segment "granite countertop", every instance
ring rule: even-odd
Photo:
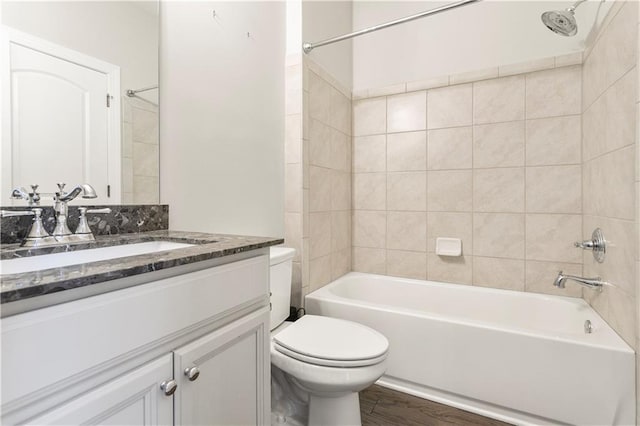
[[[96,237],[96,241],[89,243],[78,243],[35,249],[22,248],[17,244],[4,244],[0,250],[0,256],[2,260],[36,255],[154,241],[166,241],[195,244],[189,247],[82,264],[48,269],[25,273],[0,275],[0,303],[3,304],[72,289],[89,286],[118,279],[240,253],[283,243],[284,239],[259,237],[172,231],[157,231]]]

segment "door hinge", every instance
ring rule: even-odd
[[[111,190],[111,186],[109,185],[107,185],[107,197],[110,197]]]
[[[111,95],[107,93],[106,98],[106,105],[109,109],[111,102],[112,97]]]

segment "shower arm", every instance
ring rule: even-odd
[[[573,13],[578,6],[582,3],[588,0],[577,0],[573,5],[566,9],[570,12]]]
[[[432,9],[416,14],[385,23],[377,25],[350,33],[314,43],[308,42],[303,43],[303,51],[308,54],[315,48],[334,43],[352,38],[372,32],[418,19],[424,17],[432,15],[479,1],[482,0],[462,0],[457,2],[448,4],[437,8]],[[587,0],[579,0],[578,3],[579,3]]]

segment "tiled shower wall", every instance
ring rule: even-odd
[[[287,68],[286,87],[287,85],[285,167],[285,244],[297,249],[294,265],[292,292],[292,305],[301,306],[304,295],[351,271],[351,94],[324,70],[306,57],[303,61],[290,57]]]
[[[501,77],[502,68],[478,73],[475,78],[484,80],[451,85],[461,79],[432,80],[445,87],[430,88],[411,83],[392,87],[408,93],[373,97],[354,101],[353,197],[353,270],[358,271],[525,291],[581,296],[581,288],[572,285],[557,291],[552,284],[559,269],[572,274],[582,274],[582,253],[573,247],[573,242],[582,238],[581,124],[581,73],[580,55],[566,66],[568,58],[549,58],[537,63],[546,70]],[[436,237],[453,237],[462,239],[463,257],[443,257],[435,254]]]
[[[609,23],[600,33],[596,41],[586,53],[583,70],[583,134],[584,235],[590,235],[594,228],[601,227],[609,243],[604,264],[597,263],[589,253],[584,253],[584,271],[588,276],[599,276],[613,284],[601,293],[585,292],[585,298],[614,329],[634,348],[636,343],[636,314],[637,306],[635,261],[637,256],[635,184],[636,178],[636,105],[638,101],[637,86],[638,2],[618,2],[612,9],[608,18]]]
[[[122,204],[159,204],[159,115],[157,106],[144,100],[122,96],[123,121],[122,138]]]

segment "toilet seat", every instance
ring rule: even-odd
[[[306,315],[273,336],[274,349],[283,354],[299,361],[320,366],[348,368],[375,365],[386,359],[389,343],[383,335],[372,329],[363,325],[349,321],[327,317],[311,315]]]

